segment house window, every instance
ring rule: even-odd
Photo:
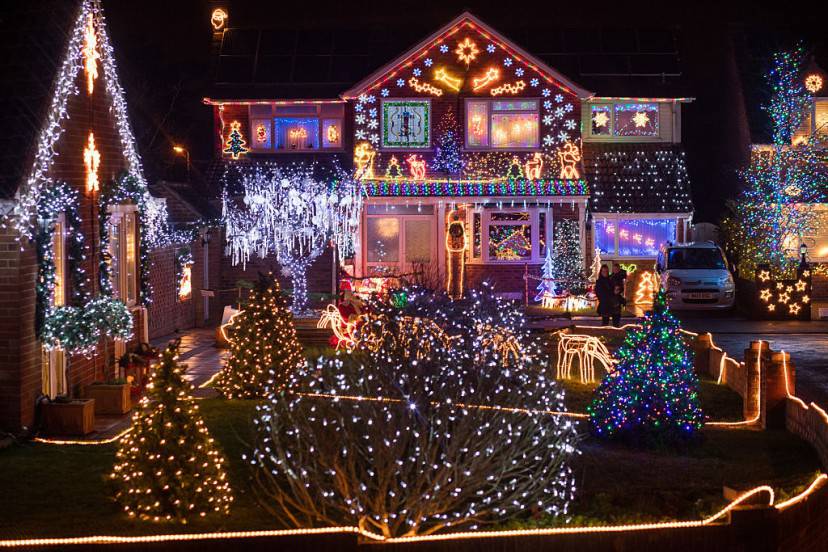
[[[51,306],[64,306],[67,300],[66,275],[66,252],[65,243],[66,239],[65,222],[65,216],[61,214],[55,219],[52,240],[52,247],[55,278]],[[60,349],[44,350],[42,354],[42,374],[41,381],[43,394],[52,397],[66,393],[65,373],[66,365],[64,352]]]
[[[591,134],[594,136],[607,136],[611,135],[611,129],[612,113],[611,106],[607,104],[600,105],[591,105]]]
[[[383,100],[382,105],[382,148],[391,148],[408,149],[415,148],[429,148],[431,144],[431,121],[430,100]]]
[[[337,150],[342,149],[342,134],[344,111],[343,104],[331,104],[251,105],[249,111],[252,137],[250,141],[252,149],[260,153],[269,151],[284,152],[299,152],[326,149]]]
[[[673,241],[677,239],[677,226],[676,219],[648,219],[602,218],[595,221],[593,225],[595,234],[595,246],[600,249],[601,253],[612,256],[631,257],[655,257],[658,253],[660,246],[667,241]]]
[[[435,262],[436,243],[435,220],[433,206],[387,206],[369,205],[366,214],[366,258],[369,274],[383,271],[393,274],[397,272],[407,272],[419,265],[429,265]]]
[[[614,136],[657,137],[659,134],[659,111],[658,104],[654,103],[646,104],[633,103],[631,104],[614,104]]]
[[[547,209],[532,206],[522,209],[506,209],[502,210],[484,209],[472,213],[472,259],[481,262],[505,263],[514,262],[541,262],[545,253],[545,245],[550,223],[552,218]]]
[[[466,105],[466,146],[470,149],[534,149],[539,147],[539,109],[537,100],[467,100]]]
[[[137,214],[134,206],[115,206],[110,219],[109,254],[110,260],[110,276],[114,295],[130,307],[137,303],[138,296],[138,255]]]

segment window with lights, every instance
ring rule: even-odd
[[[595,219],[593,224],[595,244],[596,248],[600,249],[602,255],[613,257],[655,258],[661,245],[667,241],[675,241],[677,237],[677,220],[673,218],[647,219],[621,218],[602,218]]]
[[[539,101],[534,99],[497,100],[487,99],[468,99],[465,104],[466,148],[477,150],[534,150],[540,146],[539,124]]]
[[[342,140],[344,109],[343,104],[292,104],[290,105],[252,105],[249,110],[251,135],[249,142],[252,151],[257,153],[278,152],[296,152],[343,149]]]
[[[483,208],[471,212],[471,250],[470,261],[484,263],[535,263],[542,262],[545,251],[549,225],[553,219],[547,207],[528,206],[524,208],[495,209]]]
[[[372,275],[383,274],[393,275],[408,272],[419,266],[426,266],[436,262],[437,241],[436,218],[433,205],[410,206],[406,205],[367,205],[366,210],[366,220],[364,237],[366,246],[366,264],[367,272]]]

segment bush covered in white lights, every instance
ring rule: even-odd
[[[272,393],[257,414],[258,441],[251,459],[262,505],[284,523],[299,527],[350,524],[387,536],[427,534],[454,528],[470,528],[535,512],[564,517],[575,489],[568,459],[575,453],[576,433],[571,421],[554,413],[563,411],[563,390],[545,374],[538,348],[521,332],[522,321],[516,309],[487,293],[471,292],[467,300],[452,302],[444,297],[404,290],[371,305],[369,319],[360,332],[357,352],[298,369],[287,389]]]

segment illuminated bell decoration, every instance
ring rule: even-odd
[[[462,79],[458,77],[451,76],[444,68],[440,68],[435,70],[434,75],[434,80],[441,82],[453,90],[459,91],[462,84]]]
[[[560,161],[561,167],[559,178],[564,179],[577,179],[580,177],[577,165],[581,160],[581,154],[579,148],[573,143],[568,141],[564,145],[557,153]]]
[[[415,179],[421,180],[425,178],[426,172],[426,163],[425,159],[418,158],[418,154],[411,154],[406,158],[406,162],[409,164],[411,177]]]
[[[82,54],[84,61],[84,69],[87,80],[87,90],[89,95],[93,94],[94,86],[94,81],[98,78],[97,61],[101,57],[97,49],[97,37],[94,26],[94,19],[92,14],[90,13],[87,20],[86,30],[84,36],[84,44]]]
[[[475,43],[467,36],[462,42],[459,42],[455,51],[458,57],[458,61],[464,62],[467,66],[476,58],[479,51]]]
[[[212,11],[211,17],[211,24],[215,31],[219,31],[223,29],[226,25],[229,16],[226,10],[221,8],[217,8]]]
[[[86,174],[86,191],[89,193],[99,191],[99,184],[98,171],[101,158],[100,154],[95,145],[94,134],[90,131],[88,138],[88,144],[84,151],[83,157]]]
[[[824,83],[823,79],[820,75],[816,74],[811,74],[806,77],[805,82],[805,87],[809,92],[814,93],[819,92],[822,88]]]

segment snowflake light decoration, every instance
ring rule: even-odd
[[[447,45],[443,44],[439,46],[439,51],[444,54],[448,52],[449,51],[449,47]]]
[[[564,124],[566,128],[570,130],[574,130],[576,128],[576,124],[575,120],[571,119],[567,119]]]
[[[433,60],[430,58],[426,58],[424,61],[424,65],[427,67],[431,67],[433,63]]]
[[[516,76],[520,77],[523,76],[524,72],[524,69],[519,67],[515,69],[515,72]]]
[[[486,49],[488,53],[494,53],[496,49],[495,45],[490,43],[487,47]]]
[[[404,87],[405,83],[404,79],[397,79],[396,83],[398,87]]]
[[[556,94],[554,98],[556,102],[560,103],[564,101],[564,96],[561,94]]]
[[[419,68],[414,68],[412,72],[414,76],[418,76],[417,77],[421,76],[422,72]]]
[[[383,88],[380,93],[382,97],[388,97],[389,95],[389,91],[387,88]]]
[[[638,111],[632,118],[632,120],[637,128],[643,128],[649,123],[650,119],[647,113],[642,111]]]
[[[551,92],[548,88],[544,88],[542,91],[542,95],[545,97],[549,97],[551,94]]]
[[[532,78],[530,81],[530,86],[535,87],[537,87],[539,84],[539,79],[535,78]]]
[[[509,67],[513,64],[513,60],[509,57],[508,57],[503,60],[503,64],[505,67]]]

